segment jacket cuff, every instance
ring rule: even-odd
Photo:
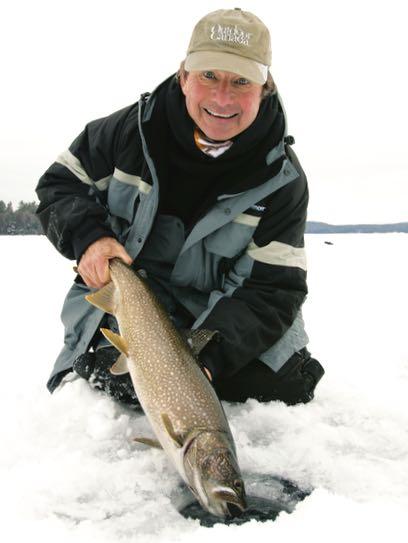
[[[78,263],[83,254],[90,245],[96,241],[104,237],[111,237],[116,239],[115,235],[111,229],[104,225],[99,223],[98,224],[85,222],[80,228],[76,229],[72,236],[72,245],[75,257]]]

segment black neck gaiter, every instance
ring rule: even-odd
[[[248,128],[233,139],[233,145],[219,157],[215,158],[204,154],[196,145],[194,139],[195,126],[186,109],[185,98],[177,81],[172,78],[163,83],[157,90],[156,101],[151,119],[145,129],[148,135],[150,153],[155,162],[160,183],[160,196],[159,213],[178,216],[189,230],[205,212],[215,203],[218,196],[222,194],[236,194],[257,186],[268,180],[279,171],[283,158],[279,159],[270,165],[266,165],[266,157],[269,151],[279,143],[283,136],[284,128],[284,116],[275,94],[262,100],[256,119]]]

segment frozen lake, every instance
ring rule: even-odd
[[[64,339],[59,317],[62,301],[74,275],[71,263],[59,255],[45,237],[0,237],[2,300],[1,324],[2,338],[1,450],[0,455],[2,531],[8,541],[106,542],[205,541],[211,536],[213,541],[246,540],[295,542],[382,541],[405,542],[408,501],[408,390],[407,304],[408,235],[402,234],[307,235],[310,292],[304,310],[311,351],[327,371],[317,390],[315,400],[307,405],[288,407],[278,401],[264,405],[252,400],[241,406],[224,404],[236,442],[243,475],[268,474],[290,478],[302,487],[315,487],[315,491],[290,514],[282,513],[275,522],[204,528],[196,521],[179,516],[168,498],[179,478],[162,451],[148,449],[131,441],[132,436],[147,434],[148,424],[143,415],[128,411],[92,389],[82,380],[73,381],[51,396],[44,386]]]

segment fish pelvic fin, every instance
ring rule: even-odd
[[[115,333],[109,329],[103,328],[100,329],[100,330],[107,340],[123,354],[127,357],[128,357],[128,346],[126,341],[123,337],[118,334]]]
[[[183,440],[181,436],[175,432],[173,425],[168,415],[166,414],[162,414],[161,417],[164,426],[168,434],[173,440],[177,446],[177,447],[181,448],[183,445]]]
[[[151,438],[139,437],[135,437],[133,440],[133,441],[144,444],[148,446],[153,448],[162,449],[162,447],[158,440],[153,439]]]
[[[126,355],[122,353],[115,362],[110,369],[111,374],[116,376],[123,375],[130,372],[129,371]]]
[[[87,295],[85,298],[88,302],[105,312],[109,313],[113,315],[115,314],[115,301],[114,303],[115,295],[115,286],[113,282],[111,282],[106,285],[97,291]]]
[[[216,330],[198,329],[193,330],[185,330],[183,334],[194,355],[198,356],[200,353],[209,342],[213,340],[218,341],[220,337],[220,333]]]

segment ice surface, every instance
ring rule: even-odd
[[[407,302],[408,236],[404,234],[364,235],[307,235],[310,295],[304,310],[312,353],[325,365],[326,373],[318,388],[315,400],[307,405],[288,407],[278,402],[262,404],[252,400],[241,406],[225,404],[243,471],[256,486],[259,475],[289,477],[302,487],[316,488],[291,514],[282,513],[275,522],[250,522],[241,526],[202,527],[198,521],[181,517],[169,499],[180,479],[162,452],[131,442],[134,435],[150,435],[149,426],[143,415],[121,407],[80,379],[69,382],[51,397],[44,386],[63,339],[59,316],[63,297],[74,275],[71,264],[60,256],[44,237],[0,237],[2,300],[1,323],[2,382],[1,393],[0,505],[2,539],[8,541],[112,542],[203,541],[247,540],[296,542],[379,541],[405,542],[408,501],[408,393]],[[262,484],[258,481],[258,494],[262,496]]]

